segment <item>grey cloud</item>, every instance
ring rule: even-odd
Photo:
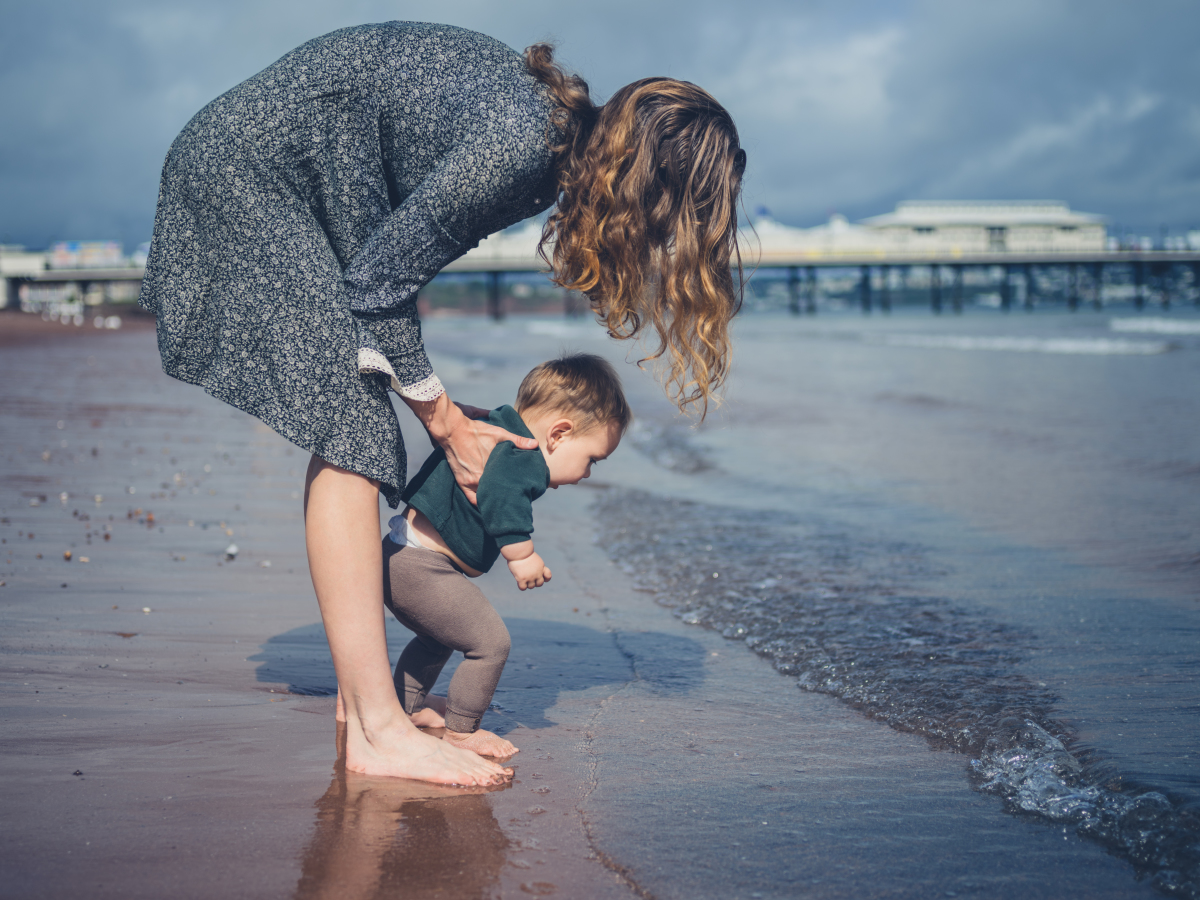
[[[584,74],[601,97],[638,76],[663,73],[707,86],[734,114],[748,151],[747,206],[767,205],[778,218],[796,224],[815,224],[835,209],[856,218],[885,211],[902,198],[1060,198],[1136,227],[1195,226],[1200,220],[1198,57],[1193,48],[1200,8],[1189,2],[1122,3],[1109,0],[1015,0],[1002,4],[930,0],[926,2],[857,4],[764,2],[735,9],[729,3],[627,1],[571,5],[553,2],[317,2],[313,0],[216,0],[200,3],[66,1],[52,4],[6,3],[0,41],[0,240],[39,246],[58,238],[117,238],[132,246],[150,235],[159,166],[172,137],[201,105],[306,39],[344,25],[398,18],[445,21],[490,33],[518,48],[544,38],[558,41],[562,58]]]

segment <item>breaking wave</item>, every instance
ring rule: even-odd
[[[1200,335],[1200,320],[1185,320],[1155,317],[1145,318],[1115,318],[1110,321],[1110,330],[1118,332],[1162,334],[1177,335]]]
[[[882,344],[886,346],[960,350],[967,351],[996,351],[1076,355],[1155,355],[1171,350],[1170,344],[1164,341],[1132,340],[1116,338],[1050,338],[999,336],[994,337],[926,334],[882,334],[867,336],[868,342]]]
[[[1102,758],[1072,752],[1070,730],[1055,717],[1053,692],[1018,669],[1033,636],[939,598],[911,590],[917,579],[936,575],[920,546],[851,534],[795,514],[721,507],[654,496],[642,492],[609,490],[596,503],[601,543],[612,559],[686,623],[702,626],[747,646],[807,690],[828,694],[899,730],[922,735],[935,745],[971,755],[969,775],[977,790],[999,796],[1010,811],[1069,826],[1130,860],[1161,891],[1180,897],[1200,898],[1200,810],[1177,805],[1161,792],[1130,789]]]

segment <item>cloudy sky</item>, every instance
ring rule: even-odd
[[[735,115],[748,155],[746,207],[764,206],[789,225],[814,225],[836,210],[853,219],[888,211],[901,199],[1063,199],[1080,210],[1102,213],[1123,230],[1200,227],[1200,5],[1191,0],[922,0],[887,2],[656,0],[393,0],[0,0],[0,241],[41,247],[56,239],[119,239],[129,248],[150,237],[159,166],[172,137],[203,104],[309,38],[346,25],[391,19],[438,20],[487,32],[519,49],[537,40],[554,39],[562,59],[585,76],[601,99],[625,82],[656,73],[691,80],[710,90]]]

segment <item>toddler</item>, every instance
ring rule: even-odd
[[[533,544],[532,504],[547,490],[589,478],[592,465],[613,453],[632,417],[617,375],[610,363],[592,354],[572,354],[538,365],[522,380],[515,408],[505,405],[489,413],[488,422],[540,442],[537,450],[519,450],[510,441],[497,444],[488,459],[477,490],[477,505],[472,504],[456,483],[443,450],[436,449],[401,494],[408,507],[388,523],[392,531],[383,540],[385,604],[402,624],[417,634],[400,656],[394,676],[398,696],[416,725],[445,726],[445,739],[485,756],[506,757],[518,751],[509,741],[480,728],[481,718],[490,703],[511,646],[509,635],[498,613],[470,579],[481,575],[502,555],[521,590],[540,587],[552,577]],[[427,695],[454,650],[465,654],[444,698]]]

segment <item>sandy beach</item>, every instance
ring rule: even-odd
[[[161,374],[151,330],[29,329],[38,339],[12,338],[14,313],[0,316],[0,453],[0,667],[4,726],[0,897],[290,897],[839,898],[963,896],[1029,898],[1158,896],[1130,865],[1065,828],[1009,816],[997,799],[971,790],[964,758],[862,716],[829,696],[805,692],[744,645],[679,621],[596,544],[595,499],[628,486],[703,491],[704,485],[626,445],[583,487],[550,492],[536,507],[536,542],[555,576],[549,588],[521,594],[502,567],[480,581],[513,633],[513,652],[486,722],[521,748],[510,787],[475,792],[348,775],[336,766],[333,674],[305,561],[299,498],[307,457],[255,420]],[[433,363],[453,397],[483,406],[509,402],[527,368],[567,343],[622,359],[622,350],[553,323],[536,327],[515,321],[473,334],[471,352],[449,355],[460,335],[432,321],[426,327]],[[662,415],[651,379],[623,369],[639,416]],[[402,415],[413,467],[423,459],[428,439]],[[393,660],[408,633],[388,621]]]

